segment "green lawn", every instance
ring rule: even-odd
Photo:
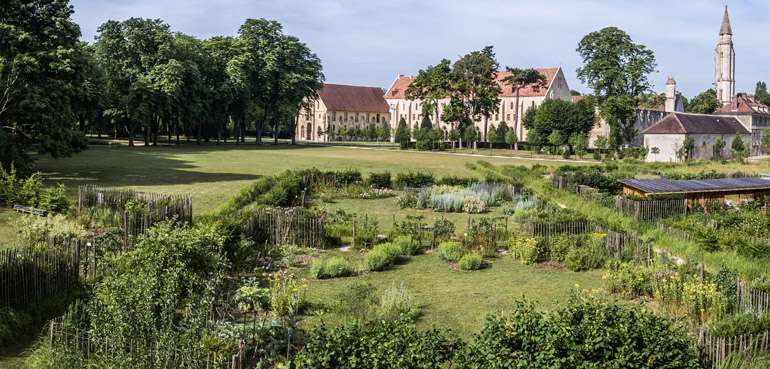
[[[583,289],[603,288],[602,271],[595,271],[578,273],[541,266],[528,266],[505,256],[492,259],[488,267],[479,271],[465,272],[451,270],[446,263],[434,255],[427,254],[414,257],[404,264],[395,266],[392,270],[365,274],[361,276],[327,280],[316,280],[310,277],[307,269],[302,269],[299,275],[309,280],[308,298],[313,306],[327,307],[333,297],[356,280],[371,283],[380,295],[386,288],[404,283],[422,307],[422,314],[418,321],[420,326],[427,327],[434,325],[452,329],[467,337],[479,331],[487,314],[511,308],[513,299],[524,296],[536,302],[540,308],[548,310],[565,300],[571,290],[578,286]],[[346,257],[357,258],[354,252],[346,252]],[[305,324],[311,324],[319,318],[311,317]],[[323,320],[335,320],[334,315]],[[335,255],[340,251],[330,251]]]
[[[18,216],[16,212],[11,209],[5,208],[0,208],[0,248],[5,245],[12,244],[15,240],[16,235],[15,230],[13,226],[14,221]]]
[[[379,149],[310,145],[265,145],[259,148],[251,144],[238,146],[232,144],[220,146],[210,145],[199,146],[191,145],[130,148],[122,145],[106,146],[91,146],[88,150],[69,158],[55,159],[40,157],[36,165],[50,183],[64,183],[72,195],[76,197],[77,185],[84,184],[139,188],[144,190],[171,193],[189,193],[193,195],[196,215],[212,211],[247,184],[261,176],[274,174],[289,169],[317,168],[323,170],[355,168],[365,172],[389,170],[393,173],[414,170],[430,171],[437,175],[467,175],[472,172],[463,165],[480,160],[479,156]],[[490,163],[499,164],[529,165],[536,164],[556,164],[560,162],[502,158],[489,158]]]

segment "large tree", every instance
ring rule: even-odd
[[[717,98],[715,90],[709,89],[705,91],[692,98],[685,107],[685,111],[690,113],[711,114],[715,112],[721,105],[721,104]]]
[[[450,76],[450,103],[444,111],[442,119],[448,122],[457,122],[461,131],[465,132],[465,128],[484,117],[488,118],[497,111],[500,102],[499,95],[501,91],[496,79],[499,65],[495,58],[492,46],[488,46],[481,50],[472,52],[462,57],[454,63]]]
[[[544,146],[549,143],[553,146],[567,145],[571,152],[573,148],[570,138],[588,134],[594,125],[595,121],[595,107],[593,99],[586,99],[576,102],[572,102],[556,99],[548,99],[540,106],[528,111],[528,117],[523,121],[530,135],[530,143],[536,146]],[[559,142],[548,142],[549,138]],[[558,135],[553,133],[558,131]]]
[[[56,157],[70,155],[84,146],[75,126],[77,119],[72,108],[73,97],[82,86],[82,60],[85,52],[78,40],[80,33],[79,27],[70,19],[73,11],[67,0],[8,0],[3,2],[0,14],[0,100],[0,164],[7,167],[13,162],[18,169],[29,168],[28,150],[33,148]]]
[[[764,81],[760,81],[756,83],[755,94],[755,98],[762,104],[770,106],[770,93],[768,93],[767,85]]]
[[[529,85],[544,86],[546,82],[546,77],[536,70],[534,69],[523,69],[507,67],[507,71],[511,74],[504,78],[504,82],[511,86],[515,93],[515,106],[513,128],[515,132],[520,133],[519,122],[520,107],[519,104],[520,92],[521,88]]]
[[[601,113],[611,127],[611,135],[615,138],[613,145],[617,147],[634,139],[628,134],[634,131],[635,120],[633,114],[637,102],[636,97],[646,94],[651,90],[651,84],[648,78],[649,74],[655,71],[657,65],[653,52],[645,46],[634,42],[629,35],[622,30],[615,27],[608,27],[586,35],[579,44],[577,50],[583,60],[583,66],[577,69],[577,76],[581,81],[592,88],[599,101]]]
[[[450,77],[451,72],[450,61],[447,59],[442,59],[436,66],[428,66],[425,70],[420,70],[418,74],[406,90],[406,98],[413,100],[421,100],[422,104],[421,111],[423,118],[431,118],[431,114],[438,124],[440,118],[439,109],[439,101],[449,95],[450,89]]]

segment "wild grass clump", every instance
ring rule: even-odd
[[[461,259],[465,252],[463,245],[459,242],[451,241],[446,241],[439,244],[437,251],[439,258],[445,261],[450,262],[457,262]]]
[[[369,271],[382,271],[387,269],[401,258],[406,256],[398,246],[391,243],[383,243],[376,246],[365,255],[364,262],[365,269]]]
[[[420,314],[420,309],[413,296],[402,282],[398,287],[393,286],[385,290],[380,300],[379,315],[382,320],[393,320],[404,319],[413,320]]]
[[[315,260],[311,266],[311,275],[317,279],[325,279],[343,277],[352,276],[355,272],[352,263],[343,257],[338,256],[334,256],[324,260]]]
[[[391,242],[398,247],[400,251],[401,255],[408,256],[413,256],[419,254],[422,250],[421,246],[418,242],[414,240],[409,236],[402,235],[397,237]]]

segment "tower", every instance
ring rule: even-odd
[[[672,77],[668,77],[666,84],[665,97],[666,97],[665,106],[665,112],[675,112],[677,103],[676,82]]]
[[[727,7],[726,5],[720,31],[719,41],[715,49],[715,82],[714,82],[717,99],[724,105],[729,104],[735,95],[735,52],[732,40],[732,32]]]

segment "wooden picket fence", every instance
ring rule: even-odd
[[[743,335],[731,337],[713,337],[705,328],[701,330],[698,341],[701,357],[701,362],[704,369],[717,369],[731,354],[756,351],[768,351],[770,348],[770,331],[766,331],[761,333],[750,335]]]
[[[125,245],[131,244],[134,239],[142,235],[155,224],[166,219],[172,219],[191,224],[193,219],[192,206],[192,197],[188,195],[170,195],[155,193],[142,192],[130,189],[116,189],[99,187],[91,185],[84,185],[78,187],[78,212],[89,212],[94,216],[105,222],[110,226],[119,227],[123,232]]]
[[[685,215],[689,212],[693,211],[691,204],[685,199],[670,199],[648,200],[637,200],[631,199],[621,196],[615,196],[615,207],[617,211],[641,221],[648,221],[676,216]]]
[[[190,365],[193,357],[201,357],[202,368],[213,369],[243,369],[248,368],[248,361],[246,353],[247,348],[243,340],[238,340],[236,351],[231,354],[224,354],[213,352],[201,353],[201,349],[197,345],[190,347],[159,348],[156,343],[140,337],[129,341],[114,341],[95,338],[89,330],[71,326],[65,322],[64,317],[59,317],[49,321],[47,329],[47,341],[50,354],[65,358],[68,363],[78,367],[94,367],[98,366],[102,357],[123,357],[135,367],[147,368],[154,367],[154,363],[160,358],[172,366],[185,364]]]
[[[56,295],[77,285],[79,277],[79,260],[77,254],[69,250],[46,249],[42,250],[19,248],[0,249],[0,302],[5,306],[21,306],[38,303],[51,296]]]
[[[739,312],[758,315],[761,315],[770,311],[770,294],[752,287],[750,283],[745,281],[739,277],[737,281],[736,306]]]
[[[294,244],[308,247],[323,248],[326,242],[323,217],[303,209],[295,208],[263,208],[257,210],[246,222],[243,227],[244,233],[253,239],[269,245],[277,245]]]
[[[611,257],[618,258],[624,260],[634,260],[637,264],[644,265],[648,265],[654,257],[654,252],[652,243],[641,239],[637,234],[633,233],[617,232],[605,229],[605,228],[587,221],[571,221],[573,222],[547,223],[527,222],[522,225],[523,231],[530,236],[544,238],[547,243],[550,238],[561,236],[570,236],[592,234],[598,237],[604,237],[606,249]]]

